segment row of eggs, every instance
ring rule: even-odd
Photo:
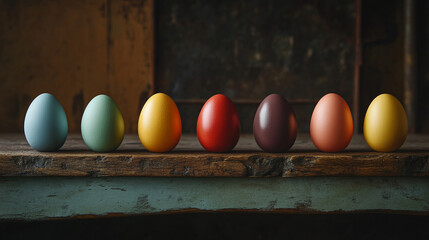
[[[143,107],[138,122],[138,135],[143,146],[151,152],[167,152],[174,148],[180,140],[182,129],[180,113],[175,103],[167,94],[157,93],[149,98]],[[326,152],[338,152],[344,150],[351,141],[353,134],[353,121],[350,109],[345,100],[339,94],[331,93],[321,98],[315,107],[310,121],[310,136],[315,146],[320,150]],[[288,101],[278,94],[270,94],[260,104],[254,117],[253,131],[256,142],[266,152],[287,152],[295,142],[297,133],[297,123],[294,111]],[[406,114],[400,102],[393,96],[389,94],[381,94],[373,100],[367,110],[364,122],[364,137],[370,147],[377,151],[387,152],[394,151],[400,147],[407,137],[408,127]],[[62,106],[52,94],[44,93],[35,98],[30,105],[25,116],[24,127],[25,136],[29,144],[38,151],[56,151],[63,145],[67,137],[68,127],[66,115]],[[236,109],[232,101],[224,95],[218,94],[209,98],[202,108],[197,121],[197,135],[200,143],[209,152],[227,152],[232,150],[238,142],[240,134],[240,123]],[[98,152],[109,152],[115,150],[122,142],[124,135],[124,122],[123,117],[116,103],[107,95],[98,95],[91,100],[84,111],[81,122],[81,131],[84,142],[92,150]]]

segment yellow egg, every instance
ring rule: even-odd
[[[144,147],[150,151],[155,152],[165,152],[174,148],[180,140],[182,128],[180,114],[175,102],[167,95],[162,93],[157,93],[149,98],[143,107],[139,118],[138,127],[138,132],[140,140]]]
[[[408,123],[405,110],[399,101],[393,96],[389,94],[381,94],[373,100],[367,110],[364,121],[364,136],[367,143],[373,150],[383,152],[389,152],[394,151],[401,147],[407,137],[408,129]]]

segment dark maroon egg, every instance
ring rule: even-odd
[[[264,99],[259,106],[256,113],[253,124],[253,134],[258,145],[266,152],[284,152],[290,149],[296,140],[297,130],[297,124],[295,114],[290,104],[281,96],[277,94],[271,94]]]

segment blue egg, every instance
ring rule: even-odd
[[[52,95],[48,93],[43,93],[34,99],[27,110],[24,122],[24,132],[28,143],[35,149],[39,151],[56,151],[63,145],[67,137],[68,131],[68,125],[65,112],[59,101]]]

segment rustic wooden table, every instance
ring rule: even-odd
[[[112,153],[94,153],[87,148],[79,135],[70,135],[60,151],[53,153],[43,153],[33,150],[27,143],[23,135],[0,135],[0,219],[35,219],[144,214],[155,213],[169,213],[195,211],[251,211],[297,213],[364,212],[391,212],[409,214],[429,214],[429,139],[429,135],[411,135],[399,151],[392,153],[374,153],[366,144],[362,136],[355,136],[347,149],[341,153],[323,153],[316,150],[308,136],[300,136],[289,153],[265,153],[259,149],[251,135],[243,135],[232,153],[207,153],[200,145],[195,135],[184,135],[176,149],[168,153],[151,153],[144,150],[136,135],[127,135],[119,149]]]

